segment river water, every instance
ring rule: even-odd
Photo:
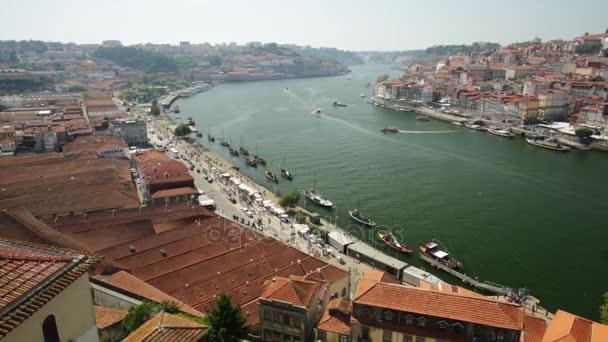
[[[390,254],[396,256],[376,239],[374,233],[353,223],[345,210],[358,206],[363,214],[371,216],[378,224],[391,227],[403,242],[416,249],[416,243],[436,238],[455,257],[463,262],[467,274],[514,287],[527,287],[549,310],[560,308],[597,320],[601,296],[608,286],[608,154],[575,151],[563,154],[535,147],[518,138],[511,140],[437,121],[423,122],[415,119],[415,114],[382,109],[367,103],[371,89],[364,86],[382,73],[400,76],[390,65],[369,64],[351,67],[353,72],[344,76],[227,84],[178,102],[182,117],[192,116],[205,135],[203,144],[241,166],[243,172],[268,188],[278,191],[302,190],[312,186],[315,175],[317,189],[336,204],[336,210],[324,210],[302,200],[307,208],[333,220],[337,215],[339,224]],[[286,165],[294,175],[293,183],[283,179],[276,186],[266,181],[263,166],[252,168],[246,166],[241,158],[231,157],[219,143],[209,145],[206,136],[209,131],[217,138],[224,137],[236,146],[242,142],[250,151],[263,155],[277,174],[280,165]],[[415,255],[399,257],[408,263],[430,269]],[[398,126],[402,133],[384,135],[379,129],[385,126]],[[433,271],[440,277],[459,285],[457,281],[438,271]],[[347,103],[347,108],[332,107],[333,100]],[[322,109],[321,116],[311,114],[316,109]]]

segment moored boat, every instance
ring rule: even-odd
[[[355,209],[350,210],[349,208],[348,212],[351,218],[356,221],[364,225],[369,227],[373,227],[376,226],[376,223],[368,217],[364,216],[360,213],[358,209],[355,208]]]
[[[489,128],[488,131],[490,133],[499,136],[508,138],[512,138],[515,136],[509,129]]]
[[[388,126],[383,128],[380,130],[384,133],[397,133],[399,132],[399,128],[398,127],[394,127]]]
[[[363,93],[361,93],[360,96],[362,98],[366,97],[367,96]]]
[[[271,182],[278,183],[279,180],[277,176],[270,170],[266,170],[265,173],[266,176]]]
[[[347,107],[347,105],[337,101],[334,101],[333,104],[333,106],[338,107]]]
[[[249,156],[249,153],[247,149],[242,146],[239,147],[239,152],[244,156]]]
[[[566,152],[570,150],[571,147],[565,146],[560,143],[553,137],[549,138],[543,137],[536,137],[534,138],[526,138],[526,141],[530,144],[535,146],[544,148],[560,152]]]
[[[314,203],[320,206],[324,207],[329,208],[333,207],[334,203],[329,200],[318,193],[317,193],[315,188],[312,188],[305,191],[305,197],[307,198]]]
[[[251,157],[247,158],[246,158],[245,162],[247,166],[257,167],[257,162],[255,158]]]
[[[480,131],[484,131],[488,130],[483,126],[475,123],[465,123],[464,126],[471,129]]]
[[[428,121],[431,119],[428,116],[424,115],[420,114],[422,115],[417,115],[416,119],[422,121]]]
[[[463,266],[461,262],[455,259],[451,258],[447,252],[440,249],[439,245],[434,241],[432,241],[424,245],[419,245],[420,250],[425,256],[429,257],[446,266],[452,269],[456,270],[460,270]]]
[[[379,239],[383,241],[385,244],[401,253],[411,253],[412,249],[403,244],[401,244],[391,232],[387,232],[381,231],[377,234]]]
[[[231,147],[229,147],[229,151],[232,156],[239,156],[239,154],[238,150],[236,150]]]
[[[289,180],[293,180],[293,176],[289,171],[288,169],[282,167],[280,170],[281,175]]]
[[[263,158],[257,155],[254,155],[253,158],[257,164],[266,165],[266,160]]]

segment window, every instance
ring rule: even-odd
[[[392,332],[387,330],[384,330],[383,333],[382,341],[385,342],[391,342],[392,338]]]
[[[504,341],[505,339],[505,335],[503,330],[499,330],[496,334],[496,340],[499,341]]]
[[[425,342],[425,338],[420,336],[417,336],[416,338],[416,342]]]
[[[414,318],[412,315],[407,315],[405,319],[405,321],[406,325],[410,325],[413,324]]]
[[[413,337],[409,335],[404,335],[404,337],[403,342],[413,342]]]
[[[339,342],[349,342],[349,336],[347,335],[340,335],[340,339]]]
[[[345,297],[346,295],[346,288],[343,288],[341,294],[342,297]]]
[[[385,311],[383,315],[384,316],[384,320],[389,321],[393,321],[393,313],[390,311]]]
[[[299,329],[301,329],[301,322],[299,318],[297,317],[292,317],[292,327]]]
[[[289,315],[285,314],[286,315],[282,315],[282,317],[283,325],[288,326],[290,325],[290,319]]]
[[[45,318],[42,325],[42,329],[44,342],[60,342],[55,316],[51,314]]]
[[[421,327],[425,327],[426,325],[426,318],[422,317],[419,317],[417,320],[417,326]]]
[[[326,332],[322,330],[318,330],[317,333],[317,339],[323,341],[327,340],[326,339]]]
[[[437,323],[440,330],[446,330],[449,325],[447,322],[442,320]]]
[[[362,339],[369,340],[369,334],[370,332],[368,327],[362,327],[361,334]]]
[[[277,323],[281,323],[281,314],[278,312],[273,312],[273,322]]]

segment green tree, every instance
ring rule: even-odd
[[[242,313],[240,306],[232,304],[229,296],[223,293],[216,302],[214,306],[209,313],[204,319],[205,323],[209,327],[203,341],[216,342],[236,342],[245,338],[248,332],[247,319]]]
[[[296,191],[291,191],[293,192],[288,192],[282,195],[279,200],[279,204],[283,207],[292,207],[298,204],[300,200],[300,193]]]
[[[175,128],[175,135],[179,137],[183,137],[189,135],[191,132],[191,130],[189,126],[185,124],[181,124]]]
[[[150,114],[154,116],[156,116],[160,115],[160,109],[158,105],[158,103],[156,99],[154,99],[151,103],[151,109]]]
[[[1,104],[0,105],[0,112],[4,111],[7,107]]]
[[[377,77],[379,78],[376,79],[376,83],[380,83],[385,81],[389,79],[389,75],[388,74],[384,74]]]
[[[169,313],[174,314],[179,312],[179,307],[175,302],[169,301],[164,301],[160,303],[149,301],[144,301],[142,304],[129,308],[128,313],[123,321],[124,324],[129,331],[134,331],[144,323],[157,314],[162,311]]]
[[[296,221],[301,224],[305,222],[306,222],[306,215],[301,212],[297,212],[299,213],[296,213],[294,217],[295,217]]]
[[[590,81],[595,82],[603,82],[604,80],[604,78],[603,77],[598,75],[599,76],[595,76],[590,79]]]
[[[608,324],[608,292],[605,292],[603,298],[603,303],[600,307],[601,322],[604,324]]]
[[[579,128],[575,130],[575,134],[578,138],[580,142],[587,145],[591,143],[591,137],[594,133],[592,129],[585,127],[581,128]]]

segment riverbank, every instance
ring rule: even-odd
[[[419,113],[436,120],[462,125],[467,122],[474,121],[483,122],[486,127],[503,127],[510,130],[523,138],[527,137],[548,136],[555,138],[560,144],[578,149],[582,151],[596,150],[605,152],[608,151],[608,146],[606,143],[596,142],[589,145],[582,144],[571,136],[553,130],[538,128],[531,129],[514,125],[508,125],[498,120],[490,120],[486,118],[477,118],[471,113],[464,113],[460,115],[455,115],[443,112],[439,110],[424,106],[410,107],[408,103],[395,105],[395,104],[384,102],[376,102],[374,99],[374,103],[384,108],[393,110]]]

